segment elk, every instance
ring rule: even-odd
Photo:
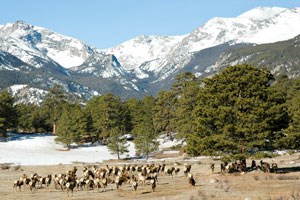
[[[213,162],[210,166],[212,173],[214,173],[215,164]]]
[[[188,181],[191,186],[195,186],[196,183],[194,177],[193,179],[193,175],[190,173],[188,173]]]
[[[155,179],[151,179],[151,181],[150,181],[152,190],[154,193],[156,186],[156,180]]]
[[[132,183],[132,186],[136,194],[136,192],[138,186],[138,182],[137,178],[133,175],[132,176],[132,181],[131,179]]]
[[[19,191],[21,191],[21,187],[24,183],[23,184],[23,180],[15,180],[13,184],[13,190],[14,188],[16,192],[17,190],[17,186],[19,189]]]
[[[189,174],[191,170],[191,165],[186,163],[185,162],[183,171],[185,176],[187,177],[188,176],[188,172]]]
[[[270,171],[270,164],[261,160],[260,162],[261,166],[261,169],[265,172],[269,173]]]
[[[71,182],[67,182],[66,185],[66,189],[69,197],[69,193],[71,190],[71,194],[73,197],[73,191],[76,186],[76,182],[72,181]]]

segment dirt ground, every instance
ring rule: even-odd
[[[78,168],[77,176],[81,177],[83,166],[92,166],[92,164],[75,163],[71,165],[39,166],[11,166],[7,169],[1,165],[0,174],[0,200],[14,200],[19,199],[23,200],[66,199],[86,200],[93,199],[114,200],[137,199],[148,200],[152,199],[157,200],[191,200],[202,199],[208,200],[210,199],[223,200],[291,200],[300,199],[300,171],[280,173],[265,173],[261,171],[254,171],[243,174],[238,173],[234,174],[224,174],[220,173],[220,161],[207,158],[199,159],[183,159],[183,157],[173,155],[172,158],[166,158],[155,161],[147,161],[151,163],[165,163],[169,166],[174,166],[174,164],[181,169],[179,173],[173,177],[165,175],[159,175],[156,189],[153,193],[150,184],[140,185],[135,193],[129,183],[122,186],[119,192],[114,184],[109,184],[106,191],[98,190],[88,190],[79,191],[75,190],[72,196],[68,196],[67,192],[58,190],[54,188],[54,184],[52,182],[50,189],[43,188],[37,189],[32,193],[26,187],[24,191],[13,191],[13,182],[23,174],[27,174],[29,176],[35,172],[42,176],[50,174],[66,173],[66,171],[74,166]],[[286,155],[264,160],[271,163],[275,161],[280,169],[294,169],[300,167],[300,152],[292,155]],[[184,162],[190,163],[193,166],[191,171],[195,178],[196,182],[196,186],[190,186],[187,179],[182,172]],[[96,163],[97,167],[105,164],[116,165],[123,165],[124,163],[145,164],[145,161],[108,161],[104,163]],[[211,163],[215,163],[215,171],[212,173],[210,166]],[[247,164],[250,165],[250,160],[247,160]]]

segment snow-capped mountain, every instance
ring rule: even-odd
[[[122,68],[120,64],[114,55],[109,56],[103,53],[99,53],[94,56],[90,56],[82,65],[71,68],[71,70],[84,74],[91,74],[97,77],[109,78],[114,77],[119,77],[124,75],[124,70],[122,70]]]
[[[236,50],[262,44],[272,43],[291,39],[300,34],[300,8],[291,9],[274,7],[259,7],[248,11],[234,18],[224,18],[216,17],[187,34],[179,36],[140,36],[124,42],[121,44],[111,48],[100,50],[77,39],[62,35],[48,29],[28,24],[22,21],[0,25],[0,90],[13,85],[27,85],[18,91],[23,91],[27,88],[35,88],[45,90],[55,84],[62,84],[66,91],[75,93],[81,97],[90,98],[94,95],[111,92],[124,98],[135,96],[141,97],[146,94],[155,94],[161,89],[167,89],[176,75],[185,70],[191,71],[204,78],[218,72],[218,70],[224,67],[224,63],[239,63],[250,60],[245,57],[238,58],[238,52],[234,57],[230,56]],[[225,61],[230,57],[230,62]],[[288,68],[290,66],[281,66]]]
[[[275,76],[282,74],[284,74],[292,78],[297,78],[300,74],[300,33],[299,35],[289,40],[272,43],[256,45],[249,45],[239,48],[232,48],[222,53],[218,56],[213,64],[205,69],[208,73],[214,74],[228,66],[231,66],[245,63],[250,64],[254,66],[267,66],[271,73]],[[190,68],[193,68],[192,64]],[[191,69],[192,71],[195,69]]]
[[[138,78],[148,78],[153,72],[156,76],[155,81],[162,80],[170,76],[179,69],[184,67],[190,60],[193,53],[201,50],[229,42],[232,44],[243,43],[251,43],[260,44],[269,43],[291,39],[300,33],[300,26],[298,25],[300,21],[300,8],[288,9],[275,7],[271,8],[265,7],[259,7],[246,12],[235,18],[223,18],[217,17],[210,20],[202,26],[197,28],[189,34],[175,37],[170,41],[170,37],[160,37],[160,41],[152,44],[154,45],[146,45],[151,38],[156,38],[155,36],[147,37],[139,37],[123,43],[118,46],[105,50],[118,56],[117,57],[122,59],[122,64],[128,69],[133,69],[137,74],[141,74]],[[149,52],[151,56],[140,56]]]
[[[0,27],[0,70],[2,70],[0,77],[4,76],[11,81],[0,80],[0,90],[8,86],[6,83],[28,84],[27,88],[38,86],[38,89],[48,89],[55,84],[62,84],[67,92],[80,93],[87,98],[91,98],[94,94],[98,95],[103,92],[109,92],[111,88],[105,85],[112,85],[117,84],[126,86],[126,90],[138,90],[139,88],[135,83],[127,79],[126,70],[124,70],[115,56],[110,54],[107,54],[85,43],[73,38],[56,33],[47,29],[28,24],[22,21],[18,21],[14,23],[9,23]],[[92,87],[86,87],[87,78],[93,76],[104,78],[94,81]],[[17,76],[19,80],[12,80]],[[108,83],[102,84],[104,80]],[[82,79],[86,80],[82,84]],[[30,69],[30,74],[27,73]]]
[[[40,67],[39,63],[36,63],[34,57],[39,57],[48,61],[54,61],[65,68],[69,68],[75,66],[81,65],[89,56],[93,54],[94,49],[86,44],[76,39],[56,33],[47,29],[31,25],[28,24],[22,21],[18,21],[14,23],[9,23],[1,27],[0,28],[0,37],[2,41],[1,49],[10,53],[18,57],[23,61],[30,64],[34,65],[36,67]]]
[[[125,42],[115,47],[104,50],[108,53],[116,55],[121,64],[125,69],[130,70],[137,68],[146,62],[150,63],[150,62],[159,60],[165,58],[170,52],[185,36],[157,36],[153,35],[151,36],[147,36],[143,35]],[[136,74],[138,78],[145,78],[144,76],[148,77],[148,75],[138,72]],[[152,69],[149,70],[154,71],[158,68],[154,65]]]
[[[259,7],[255,8],[245,12],[238,16],[240,18],[250,18],[254,19],[256,18],[261,20],[263,19],[267,19],[272,17],[285,10],[286,10],[286,8],[276,7]]]

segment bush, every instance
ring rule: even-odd
[[[252,159],[258,159],[256,160],[260,159],[267,158],[272,158],[278,156],[277,154],[270,152],[266,152],[260,151],[262,152],[258,152],[251,156]]]
[[[182,150],[182,145],[178,144],[177,145],[171,146],[170,149],[173,150],[180,150],[178,151]]]
[[[0,167],[2,170],[6,170],[10,169],[11,165],[12,164],[6,163],[5,164],[1,164]]]

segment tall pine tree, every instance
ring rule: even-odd
[[[195,106],[196,106],[197,98],[196,98],[199,92],[200,88],[200,83],[199,79],[196,78],[195,75],[189,72],[185,72],[178,75],[175,82],[172,86],[171,90],[176,100],[174,102],[174,118],[173,120],[175,123],[177,135],[180,138],[186,138],[188,134],[190,134],[191,133],[193,117],[191,114]]]
[[[56,141],[61,142],[67,146],[69,148],[70,148],[72,143],[80,144],[80,143],[84,142],[84,140],[89,132],[88,127],[89,127],[88,120],[86,115],[82,109],[78,104],[66,104],[64,105],[62,113],[60,117],[57,121],[57,136]]]
[[[186,149],[188,153],[193,155],[208,154],[218,154],[227,153],[232,154],[245,153],[246,149],[260,148],[272,148],[274,141],[270,141],[277,137],[275,135],[282,127],[278,126],[275,130],[272,125],[280,122],[284,113],[280,113],[280,109],[275,109],[280,104],[273,94],[271,96],[269,88],[274,78],[266,68],[261,69],[248,65],[239,65],[229,67],[224,70],[216,76],[204,80],[204,85],[199,94],[198,98],[198,102],[193,112],[195,120],[192,129],[193,133],[188,136]]]
[[[125,137],[123,137],[123,133],[119,127],[113,127],[110,132],[110,136],[108,140],[108,149],[114,154],[116,154],[118,159],[120,159],[120,155],[121,155],[128,152],[128,147],[127,142]]]
[[[169,137],[173,137],[172,136],[171,134],[174,128],[175,119],[174,118],[175,105],[174,104],[175,99],[174,94],[170,91],[162,91],[158,93],[154,109],[155,111],[154,113],[153,120],[156,132],[160,133],[165,132],[166,132]]]
[[[132,132],[136,133],[136,137],[134,141],[137,155],[146,156],[144,157],[148,158],[150,154],[158,149],[157,134],[154,127],[153,118],[154,113],[155,99],[151,96],[145,96],[141,101],[139,105],[141,107],[139,108],[141,116],[137,123],[134,127]]]
[[[56,128],[57,122],[60,117],[61,116],[64,104],[66,104],[68,99],[67,95],[61,85],[55,85],[54,87],[50,89],[48,94],[46,98],[43,102],[41,106],[42,106],[44,113],[44,115],[46,115],[48,119],[50,124],[52,124],[52,133],[55,134],[56,134]]]
[[[105,94],[103,95],[98,97],[94,97],[94,98],[88,101],[86,109],[87,114],[91,117],[92,125],[92,130],[96,136],[100,139],[101,138],[105,141],[107,140],[110,135],[111,129],[117,127],[123,130],[126,126],[126,118],[124,114],[123,104],[120,98],[111,94]]]
[[[7,91],[3,91],[1,92],[0,93],[0,136],[5,136],[7,132],[8,129],[15,129],[17,125],[17,113],[16,108],[14,105],[14,99]]]

